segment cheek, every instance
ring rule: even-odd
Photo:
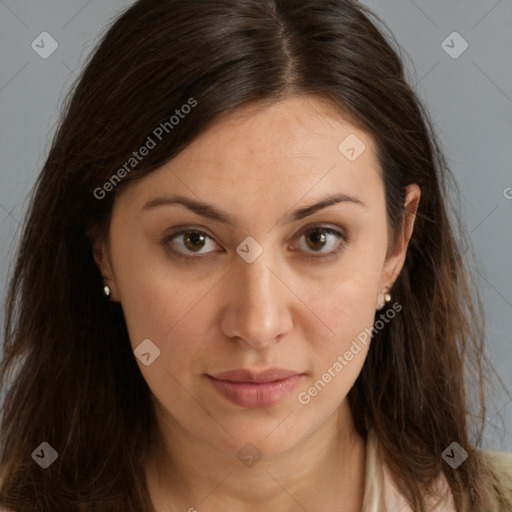
[[[338,267],[319,279],[308,280],[301,277],[297,284],[301,290],[301,297],[314,313],[310,327],[311,331],[330,341],[326,346],[331,346],[333,350],[339,350],[343,344],[355,337],[365,328],[373,324],[377,297],[384,256],[380,249],[355,250],[347,254]]]
[[[297,401],[304,405],[315,402],[313,409],[319,407],[334,410],[353,385],[361,370],[369,349],[376,310],[376,298],[379,291],[379,283],[385,252],[385,242],[371,244],[370,239],[364,243],[361,239],[355,250],[347,252],[339,267],[319,282],[320,286],[316,287],[306,281],[301,296],[315,314],[309,316],[308,337],[311,349],[310,356],[312,367],[311,376],[298,391]]]
[[[316,296],[312,302],[316,304],[312,309],[320,312],[321,320],[312,321],[308,328],[310,373],[296,393],[296,400],[300,405],[302,413],[310,417],[312,422],[320,413],[325,416],[334,413],[355,382],[364,364],[371,342],[371,329],[373,325],[375,312],[375,288],[373,276],[366,281],[355,276],[352,278],[346,277],[331,283],[331,289],[323,296]]]
[[[112,259],[115,270],[115,279],[131,342],[134,348],[144,339],[150,339],[163,349],[167,338],[185,322],[194,309],[205,297],[214,284],[213,277],[206,275],[192,283],[183,277],[183,271],[172,262],[162,247],[148,241],[139,233],[119,226],[114,235],[111,250]]]
[[[155,267],[153,270],[132,278],[130,283],[122,289],[122,305],[132,346],[135,348],[143,339],[149,339],[158,346],[161,352],[159,363],[179,368],[189,354],[200,349],[196,340],[201,340],[201,344],[206,344],[208,331],[205,326],[208,321],[208,296],[213,286],[209,283],[202,283],[195,286],[185,286],[178,284],[160,274]]]
[[[308,337],[311,341],[311,379],[307,382],[308,390],[312,385],[311,396],[315,396],[327,386],[330,390],[318,401],[318,405],[323,402],[332,402],[332,406],[336,405],[341,397],[345,396],[356,379],[362,367],[368,351],[371,338],[370,334],[375,312],[375,288],[372,283],[366,284],[357,279],[346,279],[340,281],[339,285],[323,298],[317,297],[317,305],[313,308],[320,312],[322,322],[317,320],[311,323]],[[308,391],[303,385],[302,391]]]
[[[171,410],[175,413],[185,403],[190,403],[190,392],[195,389],[195,378],[200,373],[198,365],[206,358],[202,355],[210,341],[208,335],[211,330],[207,328],[212,298],[208,296],[212,288],[212,282],[197,283],[192,286],[184,284],[176,275],[157,266],[143,265],[128,259],[119,275],[121,300],[131,345],[136,352],[143,340],[150,340],[157,348],[151,348],[159,355],[148,366],[137,360],[142,375],[155,396]],[[195,412],[200,415],[200,410]]]

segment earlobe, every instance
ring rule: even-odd
[[[379,310],[383,309],[386,304],[390,302],[392,298],[390,293],[386,291],[383,291],[379,296],[376,306],[376,309]]]
[[[103,292],[106,298],[112,301],[118,301],[117,296],[117,291],[114,277],[107,244],[105,240],[98,240],[98,239],[93,242],[93,256],[96,263],[103,278]]]

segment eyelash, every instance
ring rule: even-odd
[[[299,238],[311,232],[318,231],[337,236],[340,240],[339,242],[333,250],[317,255],[310,254],[305,256],[300,257],[308,261],[316,261],[335,258],[339,254],[342,252],[346,245],[350,244],[350,239],[343,233],[335,229],[321,225],[312,225],[302,232]],[[170,244],[171,241],[176,238],[185,234],[190,234],[190,233],[203,235],[217,243],[216,240],[205,232],[194,228],[187,228],[173,233],[162,240],[162,243],[177,257],[190,262],[195,262],[202,258],[202,256],[189,256],[173,248]]]

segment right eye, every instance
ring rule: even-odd
[[[168,236],[167,236],[163,242],[168,246],[173,253],[180,257],[191,259],[197,259],[196,257],[187,255],[196,254],[202,254],[214,252],[216,251],[201,250],[205,248],[212,247],[218,244],[206,233],[196,229],[183,229]]]

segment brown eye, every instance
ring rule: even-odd
[[[217,245],[211,237],[202,231],[189,229],[177,232],[164,240],[165,244],[169,245],[173,252],[186,257],[187,254],[206,254],[214,251]]]
[[[206,239],[204,235],[198,232],[190,232],[185,234],[183,238],[183,242],[186,248],[192,251],[199,250],[204,247]]]
[[[294,248],[298,248],[305,253],[304,258],[308,260],[318,260],[322,258],[332,258],[342,251],[349,242],[348,237],[341,232],[331,228],[322,226],[317,226],[305,231],[300,238],[298,243],[294,244]]]
[[[316,229],[308,232],[306,236],[306,243],[312,250],[317,251],[321,250],[324,246],[327,240],[326,236],[320,229]]]

